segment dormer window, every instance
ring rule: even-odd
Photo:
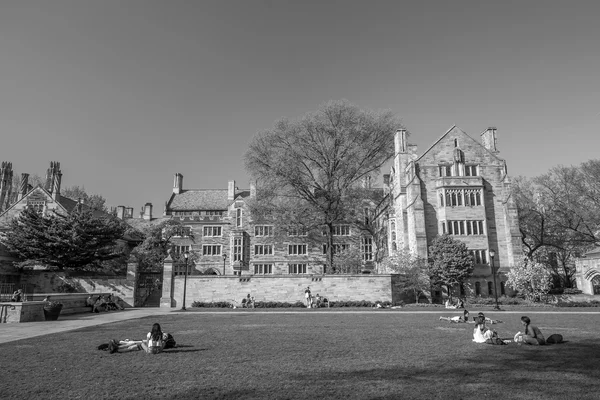
[[[442,177],[448,177],[452,176],[452,165],[440,165],[438,166],[439,172],[439,176]]]

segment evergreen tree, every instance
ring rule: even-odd
[[[0,238],[0,242],[6,246],[9,252],[13,253],[24,261],[21,265],[32,261],[36,261],[63,269],[99,268],[102,262],[114,259],[123,256],[122,249],[117,246],[117,240],[122,237],[126,229],[125,223],[117,219],[109,216],[94,216],[93,212],[87,209],[77,210],[66,216],[55,213],[46,216],[42,215],[31,209],[26,209],[18,217],[13,219],[6,230]]]
[[[441,287],[445,287],[449,296],[451,297],[453,286],[463,284],[472,274],[474,267],[474,262],[473,257],[466,244],[447,235],[442,235],[435,238],[429,248],[429,263],[430,267],[429,271],[431,282],[434,286]]]

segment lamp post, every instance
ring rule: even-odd
[[[495,311],[496,310],[500,310],[500,308],[498,304],[497,287],[496,282],[496,274],[494,261],[495,255],[496,255],[494,250],[490,248],[489,253],[491,260],[491,266],[494,284],[495,308],[494,306]]]
[[[185,266],[184,283],[183,300],[183,304],[181,310],[184,311],[186,310],[186,305],[185,307],[186,301],[186,292],[187,282],[188,268],[188,264],[189,252],[187,251],[183,253],[183,255],[185,259]]]
[[[226,272],[225,273],[226,264],[227,254],[224,253],[223,256],[223,276],[224,276]]]

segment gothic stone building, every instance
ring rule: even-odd
[[[493,295],[493,284],[490,251],[495,251],[494,262],[499,274],[498,293],[503,294],[508,290],[505,286],[506,277],[504,273],[521,258],[521,249],[517,210],[511,191],[511,182],[507,172],[506,162],[498,156],[496,128],[489,128],[481,134],[481,142],[477,141],[454,125],[428,149],[419,155],[415,146],[408,144],[406,131],[400,129],[395,136],[395,156],[389,179],[392,206],[388,214],[389,224],[388,246],[391,252],[403,249],[427,258],[429,245],[437,235],[448,234],[464,242],[473,254],[476,264],[471,281],[473,295]]]
[[[165,205],[163,217],[176,219],[182,224],[181,235],[174,240],[174,258],[186,251],[192,251],[200,258],[194,262],[192,274],[242,275],[247,274],[274,275],[297,274],[322,274],[325,258],[323,246],[308,237],[308,233],[298,229],[289,229],[270,224],[256,223],[253,219],[248,203],[255,195],[255,187],[243,191],[237,188],[234,181],[228,181],[228,189],[183,189],[183,174],[177,173],[174,178],[173,192]],[[362,253],[365,269],[372,268],[374,246],[372,236],[353,226],[341,224],[335,227],[334,249],[341,250],[358,245]],[[174,267],[174,274],[181,274],[185,267],[180,264]]]

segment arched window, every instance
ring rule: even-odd
[[[443,207],[444,205],[444,197],[443,193],[440,193],[439,196],[440,206]]]
[[[490,296],[494,294],[493,291],[493,284],[492,282],[488,282],[488,293]]]
[[[476,296],[480,296],[481,294],[481,286],[480,282],[476,282],[475,285],[475,292]]]
[[[397,247],[396,242],[392,242],[392,248],[395,252],[397,249]]]
[[[392,241],[395,241],[396,239],[396,232],[394,231],[392,231],[391,238],[392,236]]]

